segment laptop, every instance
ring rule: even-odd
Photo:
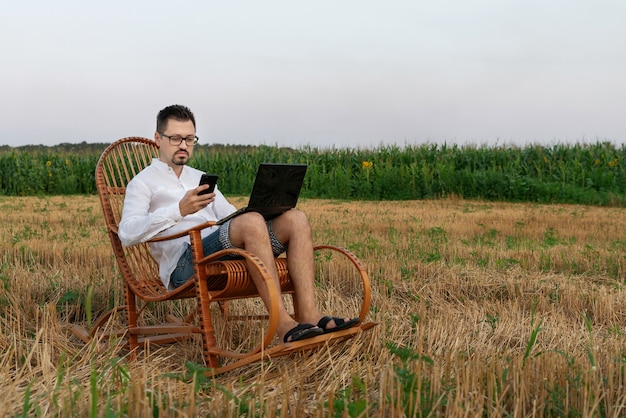
[[[263,163],[259,165],[251,194],[249,200],[248,205],[240,209],[224,218],[220,219],[216,225],[220,225],[238,215],[249,212],[257,212],[263,215],[266,220],[271,219],[279,215],[296,206],[307,168],[307,164],[295,164]]]

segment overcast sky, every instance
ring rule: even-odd
[[[157,111],[169,104],[187,104],[196,114],[198,135],[203,143],[374,147],[385,144],[459,143],[491,144],[562,143],[608,141],[620,144],[626,140],[626,0],[420,0],[212,1],[110,0],[101,2],[2,0],[0,34],[0,145],[57,144],[64,142],[109,142],[125,136],[153,136]]]

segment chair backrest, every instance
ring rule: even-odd
[[[160,300],[166,298],[168,292],[160,280],[158,265],[152,256],[148,244],[144,243],[130,247],[123,247],[117,234],[118,227],[121,217],[127,184],[134,176],[151,163],[152,159],[159,156],[159,147],[153,140],[137,137],[131,137],[118,140],[105,149],[96,166],[95,177],[96,185],[103,210],[108,233],[118,265],[126,285],[130,286],[135,294],[146,300]]]

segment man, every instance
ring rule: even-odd
[[[160,157],[153,159],[152,164],[135,176],[128,185],[118,235],[125,246],[131,246],[161,235],[170,235],[207,221],[216,221],[237,210],[217,188],[211,193],[199,195],[201,191],[209,189],[208,185],[198,186],[202,172],[187,165],[197,141],[195,116],[186,106],[171,105],[158,112],[156,130],[154,138],[160,149]],[[206,229],[202,232],[204,253],[209,254],[224,249],[235,247],[247,250],[259,257],[269,270],[273,281],[267,285],[280,289],[274,258],[286,250],[288,268],[296,291],[302,323],[298,324],[288,313],[281,298],[277,334],[282,341],[289,342],[305,339],[327,332],[331,332],[349,328],[358,324],[359,318],[340,318],[320,315],[314,299],[314,261],[311,229],[306,215],[298,210],[292,209],[267,222],[259,213],[246,213],[233,218],[222,225]],[[159,265],[161,279],[166,288],[173,289],[181,285],[191,278],[194,273],[188,236],[183,238],[150,244],[152,253]],[[268,292],[264,290],[261,277],[251,269],[251,276],[266,306],[269,302]]]

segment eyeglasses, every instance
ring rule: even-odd
[[[200,139],[196,136],[188,137],[182,137],[177,135],[173,136],[170,136],[165,134],[161,132],[157,132],[163,137],[168,138],[170,145],[177,146],[181,144],[183,140],[184,140],[187,146],[191,146],[195,145],[198,141]]]

